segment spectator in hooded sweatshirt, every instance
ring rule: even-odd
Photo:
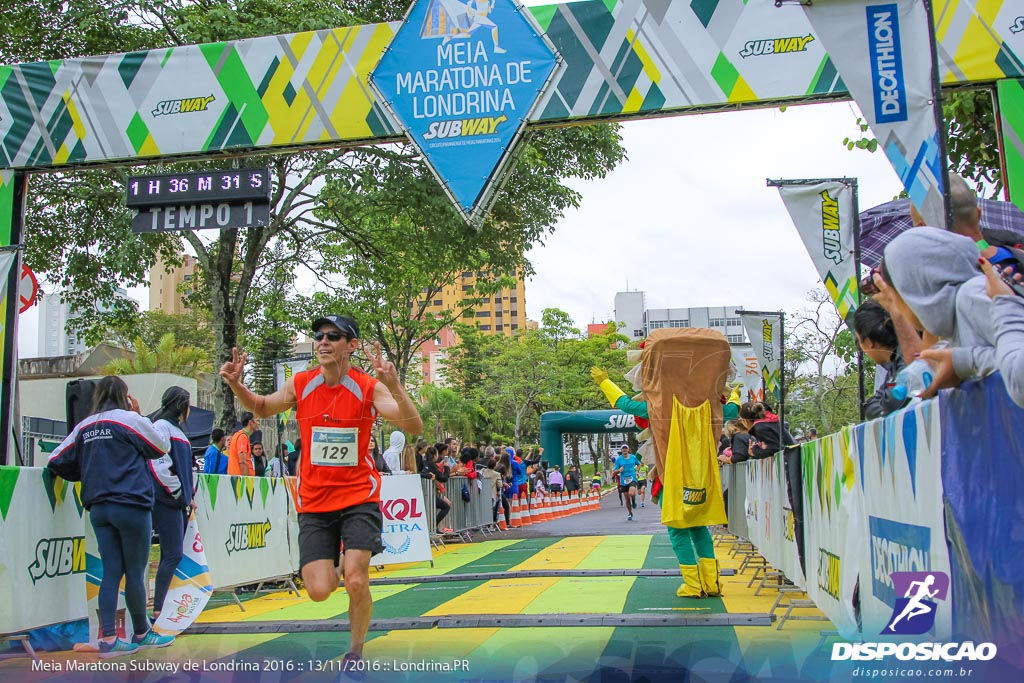
[[[99,658],[108,658],[131,654],[142,648],[163,647],[173,642],[173,638],[158,635],[147,626],[145,576],[151,538],[154,489],[148,461],[161,457],[171,449],[170,439],[139,413],[138,401],[129,395],[127,385],[117,376],[107,376],[98,382],[94,393],[92,413],[74,428],[50,456],[48,468],[51,473],[70,481],[81,481],[81,499],[95,531],[103,572],[98,598],[100,625]],[[120,582],[125,581],[125,602],[137,631],[127,643],[116,636],[115,619]]]
[[[173,385],[164,392],[159,410],[151,417],[155,428],[169,439],[171,446],[170,453],[149,462],[152,475],[155,497],[152,513],[153,530],[157,532],[160,542],[160,560],[155,580],[153,603],[154,619],[160,615],[174,573],[183,556],[183,540],[189,517],[194,507],[193,499],[194,489],[191,465],[191,445],[181,428],[188,416],[190,405],[190,394],[184,389]]]
[[[392,473],[395,473],[403,471],[401,460],[401,455],[406,443],[406,438],[403,432],[397,430],[392,432],[389,438],[389,447],[384,451],[383,456],[384,462]]]
[[[986,260],[980,260],[986,281],[986,293],[992,300],[992,321],[995,327],[996,343],[995,362],[1010,398],[1019,406],[1024,407],[1024,297],[1019,296],[1001,279],[991,263]],[[955,349],[947,348],[928,350],[920,354],[938,368],[952,366]],[[978,354],[971,354],[972,359]]]
[[[978,266],[977,247],[970,239],[938,228],[918,227],[900,234],[886,248],[881,273],[875,276],[875,282],[886,301],[879,299],[886,307],[892,306],[917,329],[949,343],[953,348],[948,354],[941,354],[949,362],[935,363],[933,384],[920,396],[926,398],[935,395],[939,389],[957,385],[967,378],[987,376],[996,370],[995,328],[992,317],[992,302],[986,293],[986,281]]]

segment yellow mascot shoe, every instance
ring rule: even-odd
[[[716,597],[721,595],[721,586],[719,568],[717,560],[713,558],[699,558],[698,563],[700,579],[707,595]]]
[[[677,589],[677,597],[686,598],[701,598],[705,597],[705,593],[701,583],[699,571],[697,565],[679,565],[683,580],[683,584]]]

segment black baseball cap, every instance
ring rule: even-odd
[[[333,324],[345,335],[351,339],[355,339],[359,338],[359,328],[357,323],[352,319],[345,316],[334,314],[330,314],[314,320],[312,324],[312,329],[314,333],[325,324]]]

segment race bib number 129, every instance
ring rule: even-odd
[[[339,467],[356,466],[358,461],[358,428],[343,428],[314,426],[312,430],[311,461],[312,465]]]

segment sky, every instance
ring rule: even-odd
[[[736,111],[626,122],[621,131],[628,159],[604,179],[568,182],[581,196],[580,209],[569,211],[543,243],[527,254],[536,272],[526,284],[527,316],[538,322],[545,307],[566,310],[581,330],[591,323],[612,319],[616,291],[644,290],[649,308],[740,306],[752,310],[798,310],[804,306],[807,293],[821,282],[776,189],[766,186],[766,179],[857,177],[861,210],[891,200],[901,189],[898,178],[883,154],[846,150],[842,138],[859,132],[855,104],[831,103],[795,107]],[[20,357],[35,357],[38,322],[35,306],[19,320]],[[128,293],[148,308],[148,288],[138,286]]]
[[[615,292],[644,290],[649,309],[737,305],[752,310],[797,310],[804,306],[807,293],[821,282],[776,189],[766,186],[766,179],[857,177],[861,211],[894,198],[902,185],[883,154],[848,149],[841,143],[846,135],[860,134],[855,122],[859,113],[852,103],[832,103],[795,107],[724,112],[623,123],[622,137],[629,159],[602,180],[568,183],[583,195],[579,209],[567,213],[551,237],[528,253],[537,273],[526,282],[527,316],[539,321],[542,310],[553,306],[569,313],[579,327],[613,318]]]

